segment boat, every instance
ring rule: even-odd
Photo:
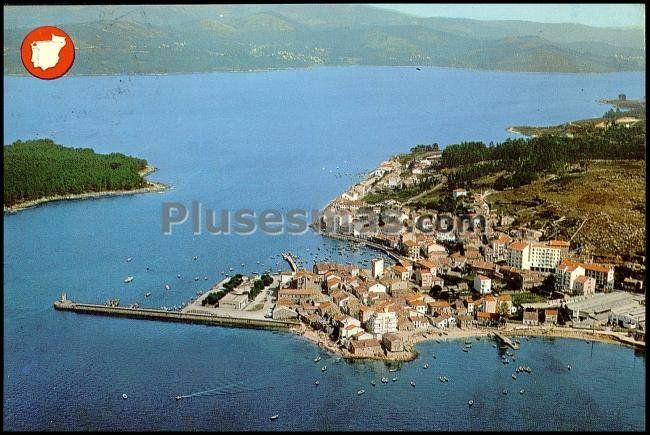
[[[145,297],[149,297],[151,294],[151,292],[147,292],[145,295]]]
[[[498,346],[495,344],[492,345],[494,349],[495,348]]]
[[[322,359],[320,358],[322,357],[318,356],[312,361],[317,362],[318,362]]]
[[[127,262],[131,262],[132,261],[132,257],[128,257],[126,260]]]
[[[473,406],[474,402],[473,400],[469,400],[468,404],[469,404],[470,407]]]
[[[193,260],[197,260],[198,258],[198,256],[194,256],[193,259]]]
[[[382,377],[381,382],[384,383],[388,383],[388,379],[384,377]]]
[[[520,394],[524,394],[525,390],[523,389],[522,388],[519,392]]]
[[[319,385],[319,381],[317,379],[315,382],[316,387],[317,386]]]
[[[414,387],[416,386],[414,381],[410,381],[411,386]]]
[[[441,375],[439,378],[440,382],[444,383],[445,382],[443,377]]]
[[[428,369],[429,366],[426,362],[423,366],[424,369]]]
[[[472,345],[470,344],[466,344],[465,347],[468,348],[468,349],[472,347]]]
[[[204,280],[208,280],[208,277],[206,276],[204,276]]]
[[[270,419],[271,420],[275,420],[280,416],[276,414],[276,415],[271,416]]]
[[[466,340],[465,343],[467,345],[471,345],[471,341],[470,340]]]
[[[571,370],[571,365],[568,365],[567,368],[569,370]]]
[[[512,376],[512,378],[516,380],[517,378],[515,374],[510,375]]]
[[[128,400],[128,398],[127,394],[123,393],[122,396],[122,398],[126,400],[127,398]]]
[[[170,285],[168,284],[166,284],[165,287],[167,290],[170,290]]]
[[[391,380],[394,382],[398,381],[397,380],[397,378],[395,377]]]
[[[199,279],[199,277],[195,277],[194,280],[194,281],[198,281]]]
[[[468,352],[468,349],[466,348],[461,349],[465,352]]]
[[[445,382],[449,382],[449,380],[446,376],[444,377],[443,378]]]
[[[389,369],[389,372],[395,372],[398,370],[396,368],[393,368]]]
[[[323,372],[325,372],[327,369],[326,365],[325,367],[324,365],[321,370]]]
[[[176,400],[180,400],[183,398],[180,396],[176,396],[175,398]]]
[[[507,389],[505,389],[501,392],[505,395],[507,395],[508,391],[507,393]]]
[[[376,385],[375,381],[373,381],[375,380],[371,381],[371,385],[374,386]]]
[[[128,276],[125,280],[124,278],[124,283],[131,283],[129,282],[133,281],[134,277],[132,276]]]
[[[432,355],[435,360],[436,358],[436,356],[434,355]]]
[[[361,389],[363,390],[360,390],[356,393],[359,395],[361,395],[365,393],[365,390]]]

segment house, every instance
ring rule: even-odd
[[[444,246],[438,244],[433,242],[423,244],[422,249],[423,254],[426,258],[447,257],[447,252]]]
[[[448,328],[449,326],[449,319],[452,317],[448,314],[444,313],[440,313],[440,314],[436,316],[432,319],[433,325],[440,329]]]
[[[242,310],[248,303],[248,295],[244,294],[228,293],[222,297],[219,301],[219,308],[226,308],[238,310]]]
[[[511,294],[503,294],[498,296],[497,301],[497,312],[504,314],[516,314],[517,308],[513,305],[512,298]]]
[[[429,327],[429,322],[423,313],[416,311],[410,311],[409,315],[409,319],[416,329],[424,329]]]
[[[384,262],[383,258],[376,258],[372,260],[371,273],[373,278],[377,278],[378,279],[382,277],[384,272]]]
[[[456,199],[462,196],[467,196],[468,192],[463,188],[457,188],[452,191],[452,195],[453,199]]]
[[[420,258],[420,250],[418,245],[417,242],[411,240],[407,240],[403,242],[403,246],[402,250],[405,255],[414,260],[416,260]]]
[[[454,310],[456,315],[459,316],[466,315],[468,311],[461,299],[455,301],[454,306]]]
[[[578,276],[575,280],[572,294],[577,295],[591,295],[595,293],[596,284],[596,280],[592,277],[584,276]]]
[[[440,300],[427,303],[428,307],[428,311],[430,315],[435,315],[444,313],[450,315],[452,311],[451,305],[447,301]]]
[[[371,339],[367,340],[353,340],[350,342],[349,349],[352,354],[359,356],[371,357],[377,355],[383,354],[383,350],[379,341],[375,339]]]
[[[432,273],[426,270],[418,269],[415,273],[416,283],[420,286],[424,288],[429,289],[433,286],[433,277]]]
[[[457,321],[457,326],[464,329],[473,327],[474,325],[474,320],[471,316],[467,315],[460,315],[456,317]]]
[[[487,294],[491,292],[491,279],[483,275],[477,274],[474,280],[474,289],[481,294]]]
[[[558,318],[558,310],[556,309],[546,309],[545,312],[545,323],[548,323],[557,324]]]
[[[538,326],[539,324],[539,320],[538,311],[535,309],[528,309],[524,311],[523,316],[523,322],[521,322],[525,325],[534,326]]]
[[[295,303],[301,303],[305,301],[315,301],[321,299],[321,293],[314,289],[288,289],[284,288],[278,290],[278,299],[283,298],[288,299]]]
[[[376,282],[368,287],[368,292],[375,293],[386,293],[386,286],[380,282]]]
[[[287,320],[294,319],[298,317],[298,313],[294,310],[286,306],[276,305],[273,311],[272,318],[275,320]]]
[[[381,303],[374,307],[375,312],[370,317],[367,322],[367,330],[374,334],[383,334],[389,332],[397,332],[397,316],[392,303]]]
[[[488,295],[481,299],[481,311],[484,312],[490,313],[492,314],[497,313],[497,300],[494,296],[490,295]]]
[[[404,344],[402,338],[396,333],[387,333],[382,336],[382,343],[387,350],[391,352],[399,352],[404,351]]]
[[[427,310],[427,303],[420,299],[416,300],[408,300],[407,302],[409,306],[410,306],[416,311],[422,314],[426,314]]]
[[[361,323],[366,323],[374,313],[374,310],[370,308],[360,304],[359,309],[359,319]]]
[[[479,325],[486,326],[493,326],[498,324],[499,316],[497,313],[492,313],[481,311],[476,314],[476,320]]]
[[[408,281],[410,277],[410,273],[404,266],[400,265],[397,265],[393,266],[393,271],[397,278],[403,281]]]

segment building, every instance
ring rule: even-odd
[[[497,300],[494,296],[490,295],[487,295],[481,299],[481,311],[484,312],[493,314],[497,313]]]
[[[371,271],[372,277],[378,279],[383,277],[384,269],[384,262],[383,258],[376,258],[372,260]]]
[[[238,310],[242,310],[248,303],[248,295],[244,294],[228,293],[222,297],[219,301],[219,308],[226,308]]]
[[[558,318],[558,310],[556,309],[545,309],[545,323],[548,323],[557,324]]]
[[[417,269],[415,273],[416,283],[420,286],[424,288],[429,289],[433,286],[433,277],[432,273],[426,270]]]
[[[371,339],[367,340],[350,340],[350,352],[355,355],[360,356],[371,357],[376,355],[383,354],[383,350],[379,341],[375,339]]]
[[[608,291],[613,290],[614,284],[614,267],[592,263],[584,263],[565,258],[558,265],[555,270],[555,286],[556,290],[576,294],[585,294],[580,292],[584,291],[585,280],[581,280],[577,290],[575,286],[576,279],[581,276],[589,277],[594,279],[594,288],[603,291]],[[591,292],[590,284],[587,283],[587,291]]]
[[[594,278],[586,276],[579,276],[574,280],[573,290],[572,294],[577,295],[590,295],[595,293],[596,281]]]
[[[453,199],[456,199],[462,196],[467,196],[468,192],[463,188],[458,188],[453,190],[452,195]]]
[[[525,310],[523,314],[523,322],[521,322],[525,325],[534,326],[538,326],[539,324],[539,317],[538,312],[535,308],[531,310]]]
[[[508,253],[507,262],[509,266],[525,270],[531,270],[545,272],[552,272],[560,262],[561,258],[568,253],[569,246],[569,242],[558,240],[551,240],[547,242],[537,242],[521,241],[515,242],[508,247]]]
[[[475,276],[474,283],[474,289],[481,294],[489,294],[491,291],[491,279],[481,274]]]
[[[367,322],[367,330],[372,333],[381,335],[390,332],[397,332],[397,315],[391,304],[381,303],[374,307],[375,312],[370,317]]]
[[[382,336],[382,343],[387,350],[391,352],[399,352],[404,351],[404,344],[402,338],[396,333],[387,333]]]
[[[407,240],[402,243],[403,247],[403,251],[405,255],[414,260],[416,260],[420,259],[420,249],[416,241],[411,240]]]

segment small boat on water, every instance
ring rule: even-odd
[[[131,283],[129,282],[133,281],[134,277],[132,276],[128,276],[125,280],[124,278],[124,283]]]
[[[326,365],[325,367],[324,365],[321,370],[323,372],[325,372],[327,369]]]
[[[179,274],[177,274],[177,278],[180,279],[181,279],[181,275]]]
[[[322,357],[318,356],[312,361],[317,362],[318,362],[322,359],[320,358]]]
[[[194,277],[194,281],[198,281],[199,279],[199,277]]]
[[[507,395],[508,394],[507,389],[504,389],[502,392],[502,394]]]
[[[166,284],[165,287],[167,290],[171,290],[169,289],[171,288],[169,284]]]
[[[128,398],[127,394],[123,393],[122,396],[122,397],[124,400],[128,399]]]
[[[397,378],[395,377],[391,380],[394,382],[398,381],[397,380]]]
[[[182,399],[182,397],[180,396],[176,396],[175,398],[177,401]]]
[[[389,380],[387,378],[383,377],[382,376],[381,382],[384,383],[388,383]]]
[[[471,345],[471,341],[470,340],[466,340],[465,343],[467,345]]]
[[[360,390],[356,393],[359,395],[361,395],[365,393],[365,390],[361,389],[363,390]]]
[[[449,382],[449,380],[446,376],[444,377],[443,378],[445,382]]]
[[[492,345],[494,349],[495,348],[498,346],[495,344]]]
[[[204,280],[208,280],[208,277],[206,276],[204,276]]]
[[[278,416],[277,414],[272,416],[271,415],[270,420],[274,420],[278,419],[279,415]]]
[[[145,295],[145,297],[149,297],[151,294],[151,292],[147,292]]]
[[[570,371],[572,367],[570,366],[572,365],[568,365],[567,368],[569,371]]]
[[[319,385],[319,381],[317,379],[315,382],[316,387],[317,386]]]
[[[439,378],[440,382],[444,383],[445,382],[443,377],[441,375]]]
[[[410,381],[411,386],[414,387],[416,386],[414,381]]]
[[[374,380],[372,380],[371,383],[372,386],[375,386],[376,384]]]
[[[465,352],[466,352],[470,351],[466,348],[461,349]]]
[[[423,366],[424,369],[428,369],[429,366],[428,363],[425,363]]]
[[[513,374],[511,375],[514,380],[518,379],[517,378],[515,374]]]
[[[127,262],[131,262],[132,261],[132,257],[128,257],[126,260]]]
[[[398,370],[396,368],[393,368],[389,369],[389,372],[395,372]]]
[[[469,404],[470,407],[473,406],[474,402],[473,400],[469,400],[468,404]]]
[[[524,394],[525,390],[523,389],[522,388],[519,392],[520,394]]]
[[[434,355],[431,356],[435,359],[436,359],[436,356]]]

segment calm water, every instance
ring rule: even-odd
[[[316,346],[290,334],[96,317],[55,312],[50,305],[64,290],[75,300],[100,302],[115,295],[125,304],[138,301],[145,306],[179,305],[230,269],[246,272],[288,268],[276,255],[289,249],[311,260],[311,253],[344,245],[309,233],[304,235],[194,236],[189,221],[165,237],[161,230],[161,202],[176,201],[189,207],[193,199],[212,209],[318,209],[379,162],[418,143],[505,140],[507,125],[543,125],[600,115],[609,108],[594,101],[624,93],[631,99],[646,95],[642,73],[589,75],[482,72],[433,68],[375,68],[355,67],[247,73],[133,77],[68,77],[54,81],[4,77],[4,142],[45,136],[69,146],[94,148],[98,152],[122,152],[142,157],[160,169],[150,178],[174,185],[172,190],[160,193],[51,204],[4,217],[4,424],[6,429],[222,429],[426,429],[453,430],[572,429],[641,430],[645,428],[645,357],[623,347],[566,340],[526,342],[518,355],[534,372],[511,380],[512,366],[503,366],[490,342],[477,342],[469,353],[460,352],[461,343],[423,343],[421,359],[403,366],[396,383],[371,387],[370,379],[379,380],[386,369],[383,363],[337,363],[328,356],[315,365]],[[210,395],[175,401],[173,396],[216,388]],[[373,252],[361,251],[340,260],[357,262],[373,257]],[[441,374],[450,378],[448,385],[436,380]],[[128,285],[121,281],[130,274],[136,278]],[[272,423],[268,418],[275,413],[282,417]],[[473,398],[477,403],[469,410],[466,402]],[[325,375],[320,372],[322,362],[329,366]],[[209,277],[195,283],[193,276]]]

